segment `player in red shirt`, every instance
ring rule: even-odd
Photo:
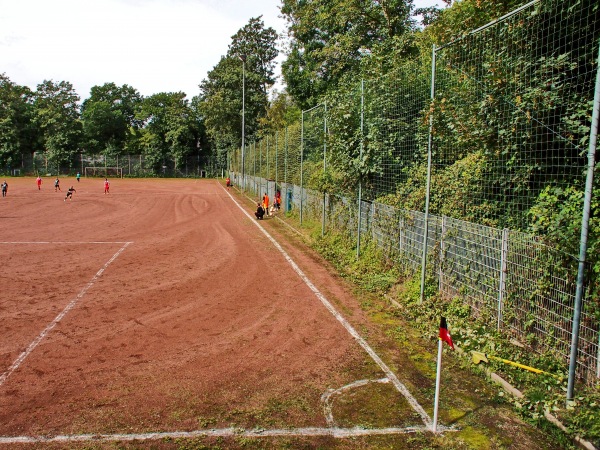
[[[105,178],[104,185],[104,194],[109,194],[109,183],[107,179],[108,178]]]
[[[278,211],[280,209],[281,203],[281,194],[280,190],[277,190],[275,196],[275,207]]]

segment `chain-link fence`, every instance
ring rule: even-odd
[[[136,177],[212,177],[223,176],[225,168],[219,163],[215,157],[202,157],[198,155],[192,155],[177,164],[173,159],[165,158],[160,160],[150,159],[143,155],[90,155],[78,153],[73,156],[70,161],[58,164],[43,153],[35,153],[28,155],[23,155],[22,160],[10,167],[5,169],[6,173],[15,176],[21,176],[42,174],[53,175],[74,175],[79,172],[83,176],[113,177],[117,176]]]
[[[591,167],[587,153],[594,151],[592,115],[600,38],[600,8],[596,1],[533,1],[498,20],[434,50],[430,61],[406,62],[386,77],[363,82],[338,93],[326,103],[303,113],[301,122],[269,137],[270,158],[275,161],[276,172],[251,172],[274,190],[283,188],[286,210],[299,209],[301,219],[322,220],[322,230],[339,229],[356,239],[359,254],[362,239],[377,243],[395,261],[414,270],[433,273],[444,296],[462,298],[476,316],[537,352],[549,352],[576,366],[578,376],[594,384],[600,377],[600,305],[597,260],[584,264],[580,256],[585,184]],[[592,250],[600,238],[597,225],[589,227]],[[582,302],[577,280],[584,280]],[[230,169],[238,174],[241,166],[233,164]],[[572,341],[578,350],[574,359]]]

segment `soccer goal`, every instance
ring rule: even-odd
[[[102,177],[109,178],[107,177],[116,178],[123,178],[122,168],[118,167],[97,167],[89,166],[84,168],[84,177]]]

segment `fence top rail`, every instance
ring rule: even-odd
[[[325,103],[322,103],[306,110],[303,110],[302,113],[307,113],[318,108],[326,106],[325,105]]]
[[[528,8],[533,5],[540,2],[542,0],[532,0],[532,1],[508,13],[503,16],[492,21],[472,31],[465,35],[455,39],[439,47],[434,47],[434,52],[436,52],[452,45],[462,40],[467,37],[478,33],[490,27],[507,19],[512,16],[517,14],[523,10]]]

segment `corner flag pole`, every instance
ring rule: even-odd
[[[434,405],[434,414],[432,428],[433,433],[437,432],[438,409],[439,401],[439,396],[441,380],[441,376],[443,341],[447,342],[450,347],[454,350],[454,346],[447,326],[446,317],[441,317],[439,330],[438,353],[437,362],[436,381]]]
[[[438,340],[438,350],[437,363],[436,382],[435,390],[434,409],[434,414],[432,428],[433,433],[437,432],[438,409],[439,401],[440,384],[441,376],[441,372],[442,362],[441,364],[442,356],[442,352],[443,342],[440,337]]]

